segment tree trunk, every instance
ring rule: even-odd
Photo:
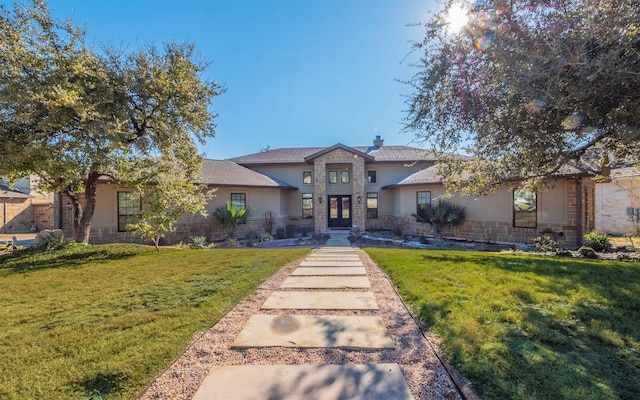
[[[96,194],[98,179],[100,174],[92,171],[85,182],[85,191],[84,208],[75,235],[76,242],[83,243],[89,243],[91,223],[95,209],[96,201]]]
[[[72,192],[70,188],[66,188],[64,192],[70,199],[72,204],[73,216],[73,232],[74,238],[78,231],[80,219],[82,212],[82,207],[80,203],[76,194]]]

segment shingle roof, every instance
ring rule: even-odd
[[[3,185],[0,185],[0,198],[20,199],[24,199],[33,198],[36,196],[34,196],[17,191],[9,189],[9,188]]]
[[[433,165],[433,166],[423,169],[410,175],[406,177],[383,187],[383,189],[396,187],[399,186],[403,186],[418,185],[429,184],[442,183],[442,178],[438,171],[437,165]]]
[[[387,188],[391,188],[399,186],[406,186],[442,183],[442,177],[439,173],[437,164],[424,169],[423,169],[397,181],[383,187],[383,189]],[[564,176],[587,175],[599,172],[595,164],[583,160],[583,166],[577,166],[566,164],[561,167],[553,176]],[[466,179],[470,173],[466,172],[462,177],[462,179]]]
[[[199,182],[196,183],[218,186],[230,186],[275,188],[288,189],[298,189],[286,183],[269,177],[228,160],[211,160],[205,159],[203,162]]]
[[[286,164],[300,164],[307,163],[310,156],[340,146],[350,148],[346,146],[338,144],[330,147],[281,148],[232,158],[229,160],[242,165]],[[405,146],[352,146],[351,149],[373,157],[375,162],[385,162],[393,161],[402,162],[425,161],[435,161],[435,156],[433,152],[422,149]]]

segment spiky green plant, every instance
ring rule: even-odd
[[[452,226],[460,223],[464,220],[465,208],[464,206],[443,200],[440,200],[437,205],[433,206],[429,204],[422,206],[417,213],[413,213],[412,216],[416,218],[416,221],[430,224],[437,234],[441,235],[443,229],[447,226]]]
[[[217,209],[214,214],[216,217],[222,224],[229,239],[235,239],[235,233],[238,225],[246,220],[250,213],[250,209],[241,208],[230,202],[227,202],[226,205]]]

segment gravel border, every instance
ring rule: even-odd
[[[386,276],[364,251],[354,248],[363,261],[372,289],[360,290],[373,292],[380,309],[367,311],[339,310],[335,311],[315,310],[259,310],[267,297],[276,290],[293,290],[298,291],[302,289],[279,289],[280,285],[299,264],[301,260],[287,264],[262,284],[254,295],[238,304],[208,330],[198,333],[188,348],[167,369],[157,376],[137,398],[142,400],[153,399],[191,399],[212,367],[224,365],[269,365],[399,363],[412,394],[416,400],[439,399],[462,399],[453,381],[433,350],[435,345],[428,342],[391,285]],[[330,348],[298,348],[276,347],[230,350],[231,345],[251,316],[257,313],[287,315],[301,314],[310,315],[369,315],[382,317],[397,348],[372,351],[359,351]]]

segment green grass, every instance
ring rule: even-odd
[[[22,254],[0,259],[0,399],[81,399],[91,396],[100,396],[104,399],[133,398],[155,376],[186,348],[196,333],[214,324],[238,302],[252,293],[259,284],[288,262],[304,256],[308,251],[304,249],[286,250],[227,249],[205,250],[163,249],[159,252],[144,246],[124,245],[102,245],[75,248],[55,252]]]
[[[640,264],[602,261],[587,261],[533,256],[490,253],[385,249],[366,249],[373,259],[386,271],[413,312],[441,337],[443,352],[456,369],[469,378],[477,392],[487,399],[640,399]]]

